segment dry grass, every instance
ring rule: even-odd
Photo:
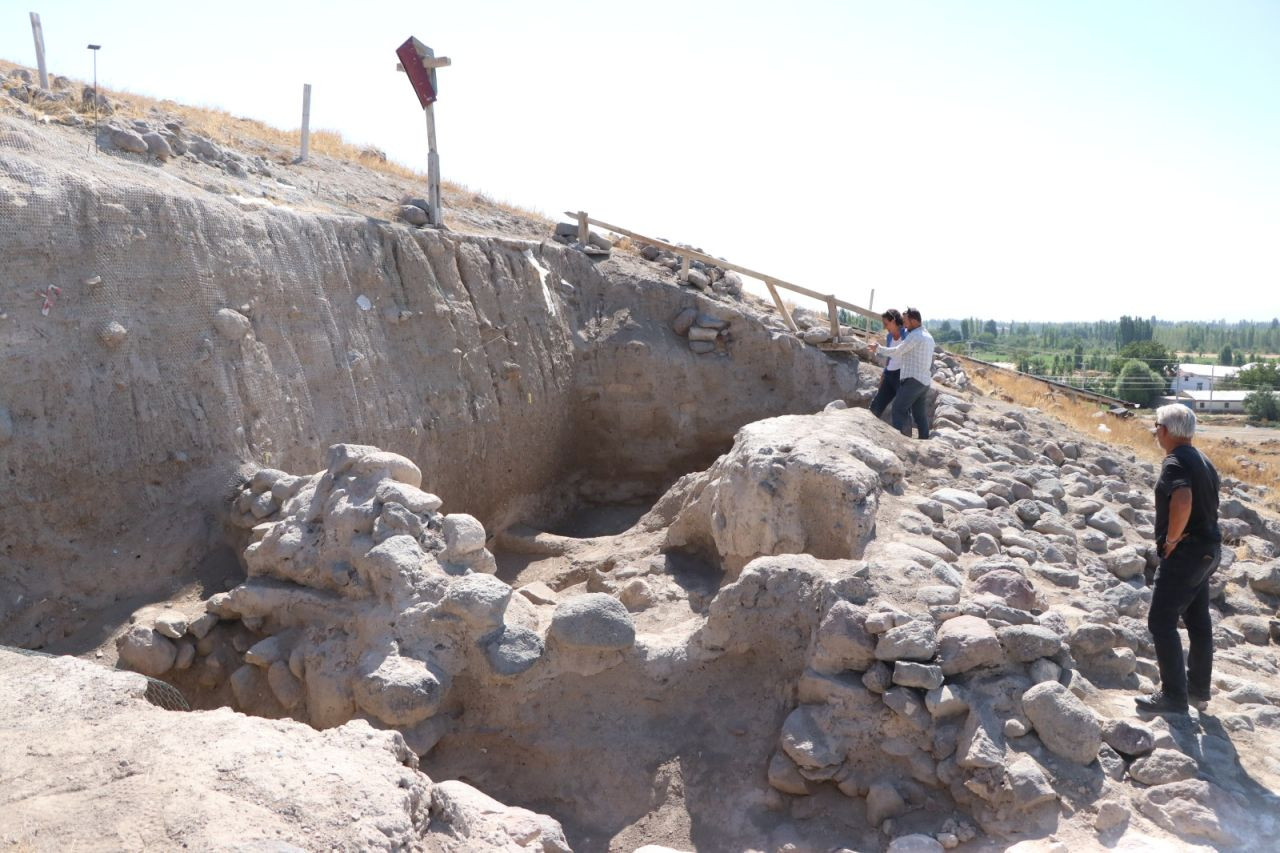
[[[124,90],[100,88],[100,92],[113,103],[115,110],[110,116],[99,115],[100,122],[109,119],[126,122],[139,119],[151,122],[179,120],[188,132],[204,136],[220,146],[254,153],[282,165],[292,162],[299,145],[300,128],[282,129],[257,120],[240,117],[218,108],[185,105],[174,101],[157,99]],[[389,158],[378,147],[353,145],[337,130],[313,129],[310,135],[310,153],[354,164],[400,179],[420,184],[426,182],[427,174]],[[447,197],[448,207],[475,210],[498,210],[536,222],[549,224],[553,221],[543,213],[491,198],[484,193],[456,183],[442,181],[442,193]],[[71,79],[69,88],[74,97],[67,101],[31,103],[28,108],[55,120],[75,112],[90,121],[93,115],[92,103],[83,103],[79,94],[85,82]],[[0,59],[0,71],[6,72],[25,67]]]
[[[1097,414],[1105,408],[1099,404],[1069,396],[1038,380],[989,369],[973,364],[970,376],[975,385],[985,393],[1019,405],[1038,408],[1089,437],[1133,451],[1142,459],[1158,464],[1164,455],[1150,432],[1153,420],[1151,416],[1123,419]],[[1265,503],[1271,510],[1280,511],[1280,450],[1272,441],[1265,446],[1246,445],[1232,439],[1201,438],[1196,443],[1212,460],[1221,475],[1268,489]]]

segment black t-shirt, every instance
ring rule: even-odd
[[[1219,476],[1210,461],[1197,449],[1188,443],[1176,447],[1165,457],[1155,488],[1156,517],[1155,532],[1157,545],[1162,548],[1168,531],[1170,498],[1173,492],[1182,487],[1190,488],[1192,496],[1191,512],[1184,531],[1187,542],[1195,544],[1213,544],[1222,541],[1218,523],[1219,489]]]

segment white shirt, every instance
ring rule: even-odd
[[[891,361],[896,358],[901,364],[900,380],[915,379],[925,386],[931,385],[932,375],[932,362],[936,344],[930,333],[922,326],[908,332],[906,339],[901,343],[895,346],[879,348],[879,352],[888,355]]]
[[[888,356],[888,361],[885,370],[900,370],[901,366],[901,360],[897,355]],[[886,332],[886,342],[884,346],[886,349],[894,345],[895,339],[892,334]],[[902,331],[905,333],[905,329]]]

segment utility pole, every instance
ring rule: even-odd
[[[38,13],[30,12],[30,19],[35,46],[40,84],[42,88],[47,90],[49,86],[41,21]]]
[[[430,223],[438,228],[443,222],[440,189],[440,165],[436,142],[436,132],[433,105],[438,96],[436,69],[451,66],[451,60],[447,57],[436,57],[433,49],[411,37],[396,50],[400,61],[396,69],[407,74],[423,109],[428,139],[428,200]]]

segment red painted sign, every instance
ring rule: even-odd
[[[415,38],[411,37],[397,49],[396,53],[408,77],[421,104],[424,109],[437,99],[434,70],[423,67],[423,59],[434,57],[434,52]]]

